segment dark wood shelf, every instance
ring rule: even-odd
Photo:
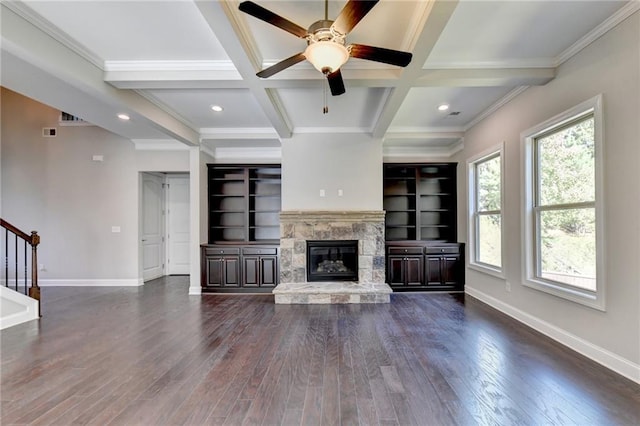
[[[212,164],[208,166],[209,220],[209,244],[222,243],[229,241],[238,242],[267,241],[279,241],[279,214],[281,207],[281,170],[280,165],[264,165],[254,164],[236,165]]]

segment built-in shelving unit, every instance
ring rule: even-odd
[[[457,237],[456,228],[456,163],[434,163],[432,164],[384,164],[383,180],[384,184],[383,193],[384,199],[383,204],[386,215],[385,229],[387,241],[423,240],[428,241],[455,242]]]
[[[203,292],[270,292],[279,282],[279,255],[281,192],[281,165],[224,165],[213,164],[208,166],[209,226],[209,242],[201,247],[201,280]]]
[[[426,290],[462,290],[464,286],[464,245],[457,242],[456,223],[457,219],[456,172],[457,163],[385,163],[383,173],[383,205],[385,212],[385,229],[387,268],[387,281],[395,291]]]
[[[281,170],[279,165],[209,165],[209,243],[232,242],[254,242],[275,243],[279,242],[279,216],[281,205]]]

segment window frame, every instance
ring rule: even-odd
[[[467,237],[469,253],[467,267],[474,270],[488,274],[501,279],[507,279],[504,272],[505,262],[504,202],[505,186],[504,171],[505,167],[504,154],[504,141],[474,156],[467,160],[467,182],[468,218]],[[500,158],[500,203],[499,210],[478,211],[477,178],[477,165],[495,158]],[[480,238],[478,223],[481,215],[500,214],[500,236],[501,240],[500,267],[483,262],[478,259]]]
[[[524,196],[522,200],[522,284],[528,287],[602,311],[606,310],[605,256],[603,170],[603,143],[604,127],[602,105],[602,95],[600,94],[565,111],[521,133],[522,155],[522,187]],[[540,194],[538,190],[539,174],[539,163],[537,158],[536,139],[546,135],[569,127],[592,114],[594,121],[595,179],[595,201],[568,203],[541,207],[539,201]],[[541,277],[541,262],[539,224],[540,212],[570,208],[593,208],[595,215],[596,253],[596,290],[592,291]]]

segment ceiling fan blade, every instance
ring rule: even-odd
[[[271,24],[300,38],[305,38],[308,34],[306,29],[262,7],[251,1],[245,1],[239,4],[239,10],[265,22]]]
[[[345,88],[343,79],[341,73],[340,68],[332,73],[328,73],[327,78],[330,89],[332,96],[337,96],[345,93]]]
[[[257,73],[256,75],[261,78],[267,78],[306,59],[306,58],[302,52],[294,55],[271,66]]]
[[[412,53],[371,46],[356,44],[349,45],[350,51],[350,56],[352,57],[379,62],[385,63],[402,67],[406,67],[411,61],[412,57]]]
[[[333,28],[343,35],[348,34],[371,9],[377,4],[379,0],[349,0],[340,13],[333,24]]]

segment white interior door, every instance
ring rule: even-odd
[[[141,235],[143,274],[143,280],[146,281],[160,277],[164,275],[164,228],[165,224],[164,217],[164,203],[165,205],[163,182],[165,178],[148,173],[142,173],[142,206]]]
[[[168,187],[167,194],[167,274],[184,274],[188,275],[190,272],[190,210],[189,175],[174,175],[167,178]]]

